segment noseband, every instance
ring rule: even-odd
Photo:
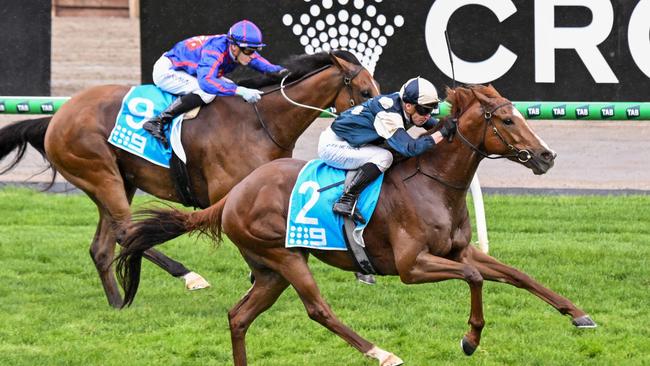
[[[513,145],[507,142],[497,128],[492,119],[493,114],[499,109],[505,106],[511,106],[514,108],[513,102],[507,102],[497,106],[490,111],[485,111],[484,106],[480,107],[484,110],[485,129],[483,135],[482,144],[484,143],[488,125],[490,125],[493,132],[506,147],[514,153],[494,156],[487,153],[473,144],[457,129],[456,134],[460,137],[462,142],[484,158],[493,159],[509,158],[514,157],[521,163],[526,163],[532,158],[532,154],[527,149],[519,149]]]

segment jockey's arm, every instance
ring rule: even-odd
[[[252,56],[249,66],[255,70],[262,73],[274,73],[278,72],[284,68],[282,66],[276,65],[271,63],[256,52]]]
[[[220,52],[214,51],[204,51],[197,69],[197,79],[202,90],[208,93],[220,96],[226,96],[235,95],[237,85],[225,79],[218,76],[220,68],[226,55]]]
[[[440,132],[433,132],[432,130],[438,126],[438,120],[433,117],[429,117],[431,118],[415,131],[409,134],[416,139],[429,134],[433,138],[435,143],[437,144],[444,139],[444,138]],[[411,129],[408,130],[411,132]]]
[[[374,121],[374,126],[379,136],[383,137],[391,148],[405,156],[416,156],[435,145],[436,142],[432,136],[426,135],[415,138],[411,137],[405,130],[402,118],[399,114],[391,112],[386,112],[382,111],[377,114]]]

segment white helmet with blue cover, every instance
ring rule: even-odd
[[[418,76],[407,81],[400,89],[399,94],[403,102],[430,107],[433,106],[440,101],[435,86],[427,80]]]

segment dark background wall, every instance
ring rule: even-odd
[[[452,85],[453,81],[439,70],[428,53],[425,40],[425,22],[434,0],[382,1],[364,0],[361,8],[355,8],[354,1],[318,1],[280,0],[265,2],[254,0],[141,0],[142,73],[144,82],[151,82],[151,68],[158,57],[176,42],[193,35],[225,33],[234,21],[246,18],[258,24],[263,31],[268,47],[261,53],[270,60],[278,63],[289,54],[304,53],[305,48],[300,39],[308,27],[314,27],[317,20],[325,20],[328,14],[337,14],[342,10],[363,15],[361,19],[376,22],[377,14],[383,14],[388,20],[385,25],[392,24],[396,14],[404,17],[404,25],[394,27],[394,34],[389,37],[376,66],[375,77],[381,82],[383,91],[394,91],[405,80],[416,75],[427,77],[438,86]],[[614,12],[614,26],[607,39],[598,47],[618,79],[620,83],[597,84],[574,50],[556,50],[555,83],[535,83],[534,46],[534,2],[529,0],[513,0],[517,12],[501,23],[489,9],[476,5],[468,5],[456,10],[447,27],[450,34],[454,54],[467,61],[481,61],[492,55],[501,44],[519,56],[516,63],[506,74],[491,82],[502,94],[514,100],[600,100],[604,101],[647,100],[650,89],[650,79],[635,64],[630,54],[627,41],[627,25],[638,0],[612,1]],[[557,27],[583,27],[591,23],[593,14],[587,8],[579,7],[556,8],[554,22]],[[299,35],[294,34],[291,27],[282,23],[287,14],[291,15],[293,24],[299,23],[301,14],[309,15],[309,20]],[[315,4],[320,8],[318,16],[311,15],[310,10]],[[365,12],[371,4],[377,11],[372,17]],[[332,4],[330,8],[325,8],[324,3]],[[439,49],[445,55],[447,49]]]
[[[0,95],[28,95],[41,96],[50,94],[50,72],[51,64],[50,60],[51,46],[51,1],[45,0],[1,0],[0,8]]]

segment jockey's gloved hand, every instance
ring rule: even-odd
[[[457,128],[457,119],[455,118],[448,118],[443,122],[443,126],[439,131],[444,138],[449,138],[453,137],[456,132]]]
[[[261,95],[263,92],[259,90],[255,89],[245,88],[247,87],[238,86],[236,89],[235,94],[240,96],[249,103],[255,103],[261,99]]]

